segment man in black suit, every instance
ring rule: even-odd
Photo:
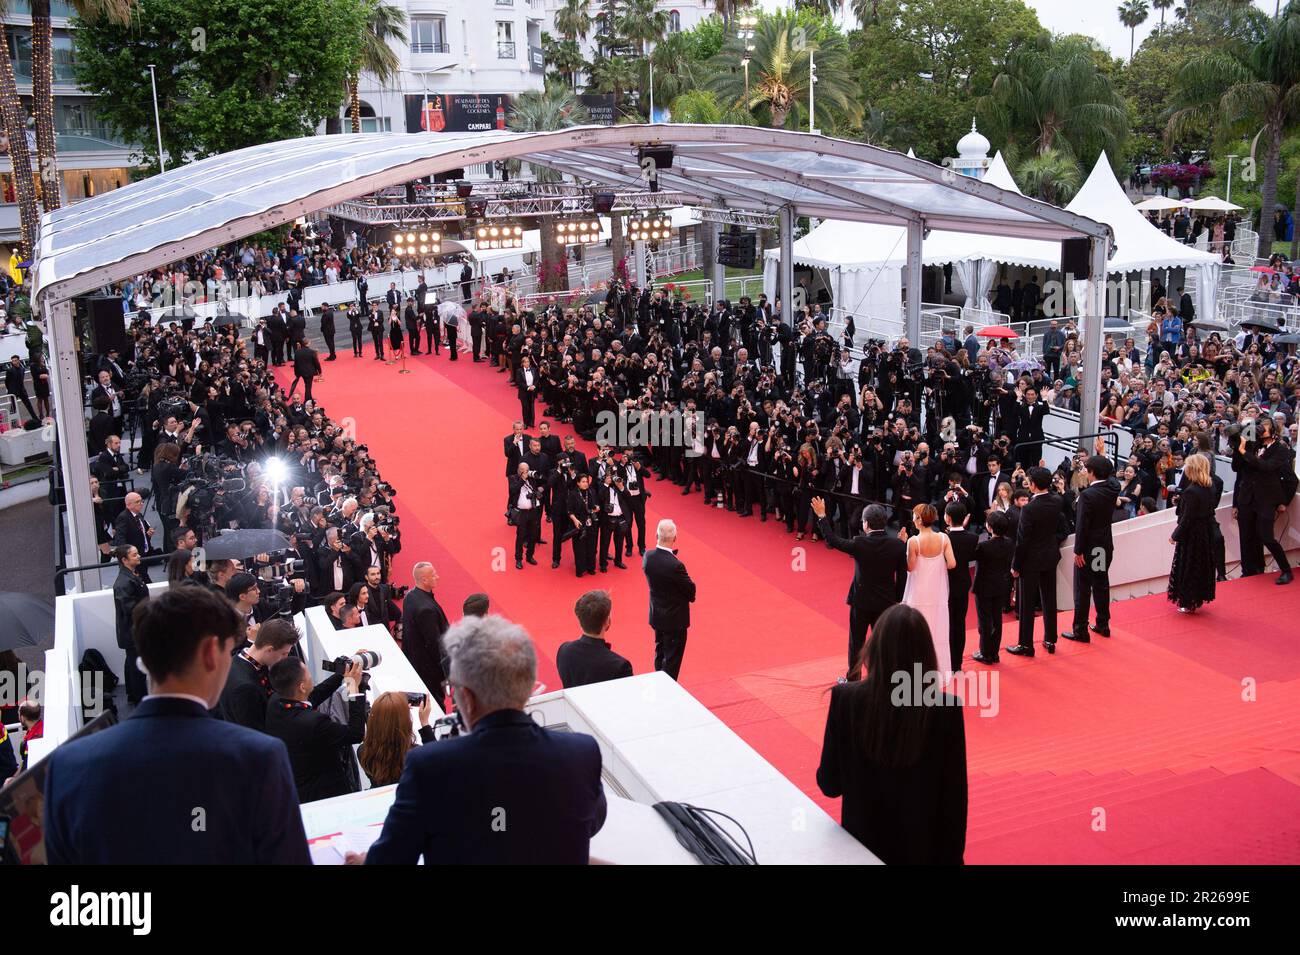
[[[642,564],[649,587],[649,623],[655,633],[655,669],[665,671],[674,681],[678,679],[684,653],[690,621],[690,604],[696,600],[696,586],[683,564],[676,556],[677,530],[675,522],[664,518],[657,526],[657,546],[646,554]]]
[[[285,314],[278,308],[267,317],[266,326],[270,341],[271,361],[272,365],[278,367],[284,363],[284,356],[285,344],[289,331]]]
[[[1275,537],[1274,528],[1276,516],[1285,505],[1286,493],[1282,483],[1282,474],[1291,464],[1291,456],[1288,449],[1277,440],[1276,425],[1270,417],[1262,417],[1255,424],[1256,444],[1248,442],[1246,433],[1242,434],[1233,453],[1232,466],[1238,476],[1234,496],[1234,514],[1239,526],[1242,576],[1253,576],[1264,572],[1263,548],[1267,548],[1274,558],[1281,572],[1275,582],[1280,585],[1289,584],[1293,578],[1285,551]]]
[[[134,546],[142,557],[154,551],[151,542],[155,530],[144,520],[144,501],[137,492],[132,491],[125,496],[125,508],[114,521],[114,545],[119,546]],[[140,577],[148,584],[148,573],[141,568]]]
[[[437,572],[430,562],[419,562],[413,569],[413,586],[403,601],[402,614],[403,650],[408,659],[437,702],[442,703],[446,694],[446,674],[443,638],[448,629],[448,621],[433,592],[438,580]]]
[[[582,637],[561,644],[557,652],[557,669],[565,689],[633,676],[632,664],[612,649],[607,639],[612,623],[612,602],[609,593],[600,589],[584,593],[575,604],[575,613],[582,629]]]
[[[507,514],[512,517],[516,529],[515,546],[515,561],[517,569],[522,569],[525,558],[530,565],[537,565],[533,554],[540,535],[541,493],[537,478],[533,476],[527,463],[522,460],[517,466],[516,474],[511,476],[508,483]]]
[[[590,838],[601,829],[608,809],[601,780],[601,754],[596,741],[586,734],[549,730],[538,725],[523,709],[536,683],[536,654],[531,640],[522,628],[498,616],[467,617],[457,623],[447,634],[457,709],[469,733],[411,750],[379,838],[363,857],[367,864],[415,864],[422,855],[426,866],[449,864],[588,864]]]
[[[287,657],[298,641],[299,635],[291,622],[282,618],[275,618],[258,627],[251,647],[244,648],[235,654],[218,704],[213,713],[226,721],[260,731],[265,729],[267,705],[273,693],[269,676],[270,668]]]
[[[986,470],[974,475],[972,482],[971,504],[972,508],[972,517],[981,524],[984,522],[990,509],[996,500],[996,488],[1001,483],[1009,483],[1009,476],[1002,471],[1001,458],[996,454],[990,454],[987,460]]]
[[[361,664],[353,659],[342,674],[336,672],[316,685],[310,670],[298,657],[288,656],[270,668],[270,679],[273,695],[267,704],[265,733],[283,741],[288,752],[300,803],[304,803],[346,794],[356,789],[348,768],[353,746],[363,741],[369,709],[365,695],[360,686],[362,671]],[[340,688],[345,685],[348,698],[348,724],[339,723],[317,709]]]
[[[119,512],[123,510],[126,490],[124,482],[129,478],[130,468],[125,458],[121,453],[121,438],[117,432],[108,436],[103,447],[91,465],[91,471],[99,479],[101,496],[105,501],[106,516],[115,520]]]
[[[385,294],[386,312],[400,311],[401,303],[401,293],[397,288],[395,283],[390,282],[390,286]]]
[[[134,639],[133,616],[137,606],[149,600],[147,584],[138,574],[141,559],[139,551],[134,546],[124,545],[115,548],[113,554],[119,565],[119,573],[113,585],[117,645],[125,651],[124,680],[128,705],[138,704],[148,691],[147,680],[137,665],[137,647]]]
[[[289,343],[292,348],[306,343],[306,318],[295,308],[291,308],[286,324],[288,332]]]
[[[1090,484],[1079,493],[1076,505],[1073,584],[1074,614],[1072,630],[1060,634],[1064,638],[1083,643],[1090,642],[1088,619],[1090,602],[1096,607],[1096,622],[1092,629],[1103,637],[1110,637],[1109,622],[1110,604],[1109,571],[1113,558],[1112,522],[1120,489],[1118,482],[1113,478],[1111,461],[1105,455],[1095,454],[1087,460],[1085,468]]]
[[[512,434],[503,438],[503,448],[506,460],[505,475],[508,479],[516,474],[518,465],[528,451],[531,438],[525,431],[524,421],[514,421]]]
[[[971,658],[979,663],[989,665],[998,663],[1002,631],[1002,617],[1010,587],[1014,542],[1008,535],[1010,523],[1005,513],[994,511],[988,515],[985,526],[990,536],[977,545],[975,555],[977,566],[973,586],[975,596],[979,634],[979,649]]]
[[[974,561],[978,543],[978,536],[967,528],[971,518],[964,504],[950,503],[945,506],[944,513],[945,526],[956,562],[954,567],[948,571],[949,584],[948,591],[950,657],[954,672],[960,670],[965,648],[967,615],[971,588],[971,576],[970,565]]]
[[[305,342],[300,343],[293,357],[293,364],[295,376],[288,394],[292,397],[300,380],[304,381],[304,397],[306,401],[312,401],[312,383],[314,378],[322,373],[321,362],[315,350]]]
[[[25,371],[20,356],[14,355],[5,367],[4,384],[8,393],[13,396],[25,406],[30,419],[37,421],[41,420],[33,408],[25,386]]]
[[[320,328],[329,356],[324,361],[336,361],[335,336],[335,313],[332,305],[327,303],[322,305]]]
[[[883,505],[871,504],[863,512],[862,525],[863,533],[850,539],[839,536],[827,516],[825,502],[821,497],[813,497],[811,506],[828,546],[853,556],[856,570],[845,602],[850,606],[849,622],[848,680],[857,680],[860,676],[862,651],[869,630],[883,611],[902,599],[908,573],[906,546],[901,540],[886,533],[887,513]]]
[[[1011,572],[1020,581],[1019,630],[1019,644],[1007,648],[1007,652],[1019,656],[1034,656],[1033,636],[1035,612],[1041,606],[1044,620],[1044,644],[1049,653],[1055,653],[1056,630],[1056,569],[1060,556],[1062,505],[1060,497],[1050,491],[1052,473],[1044,467],[1031,467],[1028,475],[1033,494],[1020,515]]]
[[[246,728],[211,718],[208,708],[217,704],[231,664],[233,646],[242,636],[242,624],[227,600],[203,587],[183,586],[162,594],[142,608],[135,635],[140,655],[154,679],[153,693],[124,722],[60,746],[47,758],[44,788],[44,844],[48,863],[87,865],[307,865],[310,859],[288,758],[282,742]],[[202,807],[202,831],[196,831],[196,807]],[[144,780],[160,780],[158,785],[141,785]]]
[[[605,477],[598,490],[600,506],[599,529],[599,566],[602,573],[608,572],[610,541],[614,546],[613,565],[620,569],[627,569],[622,557],[625,549],[630,553],[631,547],[631,503],[625,483],[625,473],[612,467],[606,470]]]

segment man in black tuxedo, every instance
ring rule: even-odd
[[[1020,581],[1019,644],[1007,648],[1007,652],[1019,656],[1034,656],[1033,636],[1035,612],[1041,605],[1044,621],[1044,644],[1049,653],[1055,653],[1056,630],[1056,568],[1060,558],[1062,503],[1060,497],[1050,491],[1051,473],[1047,468],[1035,466],[1029,469],[1028,475],[1033,494],[1020,515],[1011,572]]]
[[[565,689],[633,676],[632,663],[611,649],[608,636],[612,623],[612,602],[609,594],[601,589],[584,593],[575,604],[575,613],[582,629],[582,637],[561,644],[557,652],[557,668]]]
[[[312,383],[315,377],[322,374],[321,362],[315,350],[303,340],[299,345],[293,356],[294,378],[288,394],[292,397],[300,380],[304,381],[304,397],[306,401],[312,401]]]
[[[125,458],[121,453],[121,437],[115,433],[108,436],[103,447],[91,465],[91,471],[99,479],[101,496],[105,501],[105,510],[108,517],[115,520],[123,508],[126,489],[124,482],[129,478],[130,468]]]
[[[1262,417],[1255,423],[1257,442],[1253,445],[1242,435],[1233,453],[1232,468],[1238,474],[1234,499],[1234,512],[1239,526],[1242,576],[1251,576],[1264,573],[1263,549],[1267,548],[1274,558],[1281,572],[1275,583],[1282,585],[1290,583],[1293,577],[1285,551],[1275,537],[1274,526],[1277,513],[1285,506],[1286,494],[1282,481],[1282,474],[1291,464],[1291,456],[1288,449],[1277,440],[1276,425],[1270,417]]]
[[[839,537],[827,515],[823,498],[813,497],[811,505],[825,539],[830,547],[849,554],[855,559],[855,573],[845,602],[850,606],[849,624],[848,679],[855,680],[860,677],[862,651],[869,630],[883,611],[902,599],[908,573],[906,546],[901,540],[886,533],[887,512],[882,505],[870,504],[863,512],[862,533],[850,539]]]
[[[948,594],[950,655],[952,669],[959,672],[964,654],[966,635],[966,623],[971,587],[971,564],[974,560],[978,544],[978,536],[967,528],[971,518],[964,504],[958,503],[948,503],[944,510],[945,528],[949,538],[956,563],[948,572],[949,583]]]
[[[1002,631],[1002,617],[1010,587],[1014,542],[1008,535],[1010,523],[1005,513],[994,511],[988,515],[985,526],[990,536],[977,545],[975,556],[977,567],[973,583],[979,631],[979,649],[971,658],[979,663],[989,665],[998,663]]]
[[[515,563],[517,569],[522,569],[524,560],[535,566],[534,551],[540,537],[540,522],[542,493],[538,480],[532,473],[528,463],[521,461],[517,466],[517,471],[508,481],[507,513],[513,519],[516,530],[515,543]]]
[[[532,438],[525,431],[524,422],[515,420],[512,427],[512,434],[503,438],[503,449],[506,460],[505,475],[508,479],[516,474],[518,464],[528,452]]]
[[[432,593],[438,581],[437,572],[431,563],[419,562],[413,569],[413,586],[403,601],[402,615],[403,651],[422,680],[437,702],[442,703],[446,694],[446,655],[442,640],[448,628],[448,619]]]
[[[332,305],[327,303],[322,306],[320,325],[320,330],[328,352],[328,356],[325,361],[336,361],[335,336],[335,313]]]
[[[678,679],[685,648],[690,620],[690,604],[696,600],[696,586],[683,564],[676,556],[677,528],[673,521],[665,519],[659,522],[657,529],[657,546],[646,554],[642,564],[649,587],[649,623],[655,633],[655,669],[664,671],[674,680]]]
[[[1038,464],[1042,455],[1042,443],[1044,439],[1043,421],[1050,412],[1049,406],[1040,399],[1038,391],[1032,387],[1026,387],[1021,405],[1017,406],[1018,422],[1016,433],[1016,442],[1022,445],[1016,452],[1017,461],[1027,469]]]
[[[285,343],[288,337],[289,330],[285,314],[278,309],[273,311],[267,318],[266,325],[270,341],[271,363],[277,367],[285,363]]]
[[[223,720],[264,732],[268,703],[272,695],[269,673],[272,666],[289,656],[300,636],[289,620],[277,617],[258,627],[252,646],[240,650],[235,654],[219,702],[212,712]]]
[[[141,557],[139,551],[131,544],[114,547],[113,554],[119,564],[119,574],[113,585],[117,645],[125,651],[124,681],[128,704],[133,706],[141,701],[148,691],[147,679],[137,666],[137,651],[134,637],[133,616],[137,606],[149,599],[146,582],[139,575]]]
[[[986,471],[974,475],[971,494],[972,516],[980,525],[984,522],[990,509],[996,500],[996,490],[999,483],[1009,482],[1009,476],[1003,472],[1001,458],[996,454],[990,454],[987,460]]]
[[[348,769],[352,756],[351,747],[363,741],[369,709],[365,694],[360,688],[361,664],[352,660],[344,673],[334,673],[316,685],[309,669],[300,658],[288,656],[270,668],[270,679],[273,695],[267,704],[265,733],[282,740],[288,752],[300,803],[304,803],[346,794],[356,789]],[[317,709],[339,689],[340,685],[345,685],[348,699],[348,722],[344,725]]]
[[[113,541],[116,546],[131,546],[136,548],[142,556],[147,556],[154,551],[151,542],[155,530],[144,519],[144,503],[142,497],[136,491],[130,491],[125,498],[125,508],[114,521],[114,532]],[[148,574],[141,567],[140,576],[145,582],[149,582]]]
[[[386,312],[400,311],[402,294],[397,288],[395,283],[390,282],[390,286],[385,294]]]
[[[1103,637],[1110,637],[1109,622],[1110,604],[1109,571],[1113,558],[1112,522],[1120,487],[1112,475],[1112,463],[1105,455],[1095,454],[1087,460],[1085,468],[1090,484],[1079,493],[1076,505],[1073,584],[1074,614],[1072,630],[1060,634],[1064,638],[1083,643],[1090,642],[1088,619],[1090,601],[1096,608],[1096,623],[1092,629]]]

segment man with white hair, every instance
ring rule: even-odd
[[[657,526],[657,546],[643,558],[643,567],[649,587],[649,623],[655,634],[655,669],[665,671],[674,681],[678,679],[684,653],[690,621],[690,604],[696,599],[696,588],[683,563],[676,557],[677,527],[671,519],[662,519]]]
[[[454,697],[468,733],[410,751],[382,832],[363,859],[369,864],[415,864],[422,855],[425,864],[588,864],[590,839],[602,826],[608,809],[601,781],[601,755],[596,741],[586,734],[552,731],[538,725],[523,709],[536,683],[536,656],[533,643],[524,629],[499,616],[465,617],[446,633]]]

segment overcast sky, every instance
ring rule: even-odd
[[[1029,6],[1037,11],[1040,22],[1055,33],[1079,33],[1098,38],[1116,57],[1127,58],[1130,46],[1129,32],[1118,20],[1119,0],[1024,0]],[[1159,24],[1160,14],[1153,9],[1146,22],[1136,30],[1137,46]],[[762,0],[762,5],[769,10],[780,9],[788,5],[788,0]],[[1269,14],[1274,13],[1277,0],[1255,0],[1256,5]],[[1166,21],[1174,17],[1174,7],[1166,11]]]

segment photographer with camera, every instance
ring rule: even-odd
[[[374,702],[367,722],[364,740],[357,752],[358,761],[372,788],[396,784],[400,780],[408,754],[414,746],[415,733],[411,717],[411,707],[417,707],[419,723],[418,739],[421,746],[435,742],[434,729],[429,725],[433,702],[428,695],[390,691],[380,695]]]
[[[265,732],[283,742],[288,752],[299,801],[304,803],[357,791],[349,770],[353,758],[352,746],[363,741],[369,708],[362,687],[362,661],[356,657],[348,658],[345,668],[334,661],[331,676],[316,684],[309,669],[300,658],[289,656],[270,667],[269,678],[273,693],[267,705]],[[348,723],[342,725],[317,709],[343,686],[348,700]]]
[[[300,635],[289,620],[273,619],[257,629],[251,644],[235,653],[220,699],[213,711],[220,719],[264,732],[268,703],[273,693],[269,676],[271,667],[288,657],[300,639]]]

